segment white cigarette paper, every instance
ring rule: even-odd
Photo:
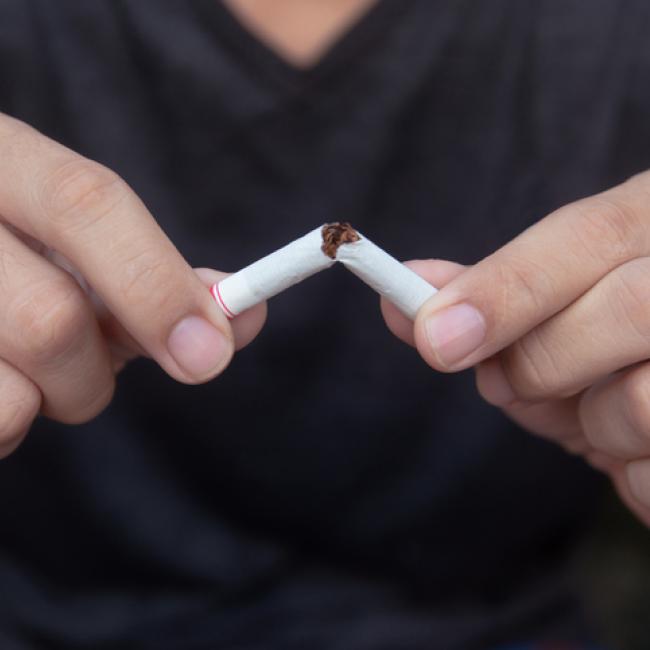
[[[335,261],[322,252],[322,226],[307,234],[231,275],[212,287],[212,293],[217,302],[229,318],[233,318],[242,312],[272,297],[312,275],[333,265]]]
[[[404,314],[413,321],[420,308],[438,290],[417,274],[353,229],[349,224],[333,223],[320,227],[228,277],[212,287],[212,294],[227,316],[233,318],[242,312],[316,273],[340,262],[372,288],[391,302]]]
[[[336,259],[378,293],[386,298],[400,310],[404,315],[413,321],[424,303],[436,293],[437,289],[409,268],[359,233],[359,241],[340,245],[337,252]]]

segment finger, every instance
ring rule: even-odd
[[[559,444],[573,454],[585,454],[590,450],[584,435],[578,412],[579,397],[575,396],[568,399],[554,400],[538,403],[529,403],[512,399],[506,400],[501,398],[504,389],[500,386],[504,380],[499,358],[493,357],[477,365],[476,370],[477,387],[481,396],[488,402],[502,407],[501,401],[506,404],[504,410],[509,417],[528,431]]]
[[[454,371],[469,367],[501,350],[574,301],[614,268],[649,251],[647,193],[650,186],[650,174],[645,174],[609,191],[562,208],[533,226],[495,253],[456,278],[433,297],[420,311],[415,326],[417,347],[428,363],[441,370]]]
[[[650,526],[650,500],[648,500],[648,489],[646,475],[645,476],[646,469],[641,465],[632,468],[630,477],[629,463],[619,462],[608,470],[613,483],[621,499],[626,505],[646,526]],[[635,476],[635,472],[639,472],[639,476]]]
[[[106,308],[103,304],[95,301],[94,308],[103,334],[107,341],[113,361],[113,370],[115,374],[119,373],[131,360],[148,354],[121,324]],[[248,310],[241,314],[231,322],[235,345],[235,350],[239,350],[248,345],[259,333],[266,319],[267,308],[265,302]],[[197,274],[207,288],[211,288],[214,284],[228,274],[210,269],[194,269]]]
[[[0,120],[0,176],[5,180],[0,187],[0,211],[10,223],[63,254],[80,271],[108,308],[142,347],[174,378],[190,383],[207,380],[220,372],[229,361],[233,350],[232,333],[226,319],[203,284],[162,231],[144,205],[123,180],[105,167],[81,157],[19,122],[3,116]]]
[[[646,362],[628,370],[611,376],[595,385],[586,392],[581,401],[580,416],[586,436],[594,448],[622,460],[631,460],[650,455],[650,363]]]
[[[635,510],[639,516],[648,515],[647,510],[650,509],[650,458],[638,459],[640,460],[630,461],[625,467],[625,476],[630,494],[641,508]]]
[[[125,329],[108,311],[103,305],[96,305],[95,309],[99,319],[100,327],[109,344],[109,348],[113,357],[113,369],[116,374],[123,369],[128,362],[139,356],[148,355]],[[231,325],[235,343],[235,349],[239,350],[248,345],[259,333],[266,319],[267,310],[266,303],[262,303],[244,312],[231,321]],[[221,279],[227,276],[225,272],[202,268],[194,270],[206,287],[210,288]]]
[[[41,396],[37,387],[21,373],[6,362],[0,359],[0,458],[4,458],[15,450],[25,436],[38,413],[41,403]]]
[[[647,358],[650,351],[650,290],[648,282],[650,275],[650,257],[635,259],[616,268],[576,301],[561,312],[535,328],[501,353],[502,365],[512,392],[518,399],[535,400],[564,397],[580,392],[604,376]]]
[[[248,345],[260,332],[266,320],[267,312],[267,303],[263,302],[241,313],[230,322],[233,332],[235,344],[235,349],[239,350]],[[209,289],[229,274],[206,268],[200,268],[194,270],[208,290]]]
[[[68,274],[49,263],[11,235],[4,227],[0,226],[0,338],[0,357],[8,362],[37,385],[43,396],[42,412],[54,419],[68,423],[83,422],[98,414],[109,402],[113,393],[114,381],[109,354],[90,305],[78,284]]]
[[[57,251],[41,247],[34,247],[33,242],[28,242],[29,247],[38,252],[51,263],[69,273],[77,282],[84,292],[92,307],[103,337],[106,341],[112,358],[113,373],[118,374],[129,361],[141,356],[149,357],[146,351],[108,310],[106,306],[88,284],[86,280],[70,261]],[[15,228],[13,234],[20,233]]]
[[[404,263],[435,287],[439,288],[445,285],[465,270],[465,266],[456,263],[443,260],[413,260]],[[381,312],[390,331],[398,338],[409,345],[415,345],[413,329],[413,322],[405,316],[389,301],[382,297],[380,303]]]

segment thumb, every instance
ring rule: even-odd
[[[102,331],[108,342],[113,359],[113,366],[116,373],[122,370],[129,361],[141,356],[149,356],[146,352],[121,324],[107,309],[93,291],[84,283],[85,287],[88,291],[93,302]],[[251,343],[261,330],[265,322],[267,313],[267,307],[265,301],[244,312],[231,321],[236,351]],[[227,273],[207,268],[193,269],[207,290],[228,275]]]
[[[439,370],[456,371],[470,367],[496,354],[549,318],[561,311],[596,284],[614,268],[646,252],[647,239],[647,191],[630,182],[626,185],[563,207],[535,224],[497,251],[457,277],[429,300],[419,313],[415,325],[415,338],[418,349],[428,363]]]

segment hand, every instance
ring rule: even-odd
[[[116,374],[127,360],[141,353],[152,357],[170,376],[184,383],[201,383],[219,374],[230,361],[234,349],[254,337],[264,322],[265,306],[257,308],[239,318],[234,332],[209,293],[208,287],[223,275],[215,271],[191,269],[132,190],[115,173],[66,149],[19,121],[0,114],[0,457],[9,454],[18,444],[39,412],[63,423],[81,423],[97,415],[111,400]],[[62,259],[69,270],[73,268],[82,284],[52,261]],[[92,287],[93,300],[80,284]]]
[[[467,269],[447,262],[418,262],[415,270],[443,289],[421,309],[414,328],[387,303],[382,306],[389,327],[404,340],[414,343],[423,357],[436,370],[452,372],[475,366],[479,391],[487,401],[504,409],[508,415],[528,430],[557,441],[571,452],[581,454],[594,466],[609,474],[625,503],[650,526],[650,238],[650,172],[635,177],[612,190],[561,208],[473,267]]]

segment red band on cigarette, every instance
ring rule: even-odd
[[[223,300],[220,291],[218,282],[211,287],[210,292],[221,307],[229,319],[233,319],[236,315],[229,309]]]

